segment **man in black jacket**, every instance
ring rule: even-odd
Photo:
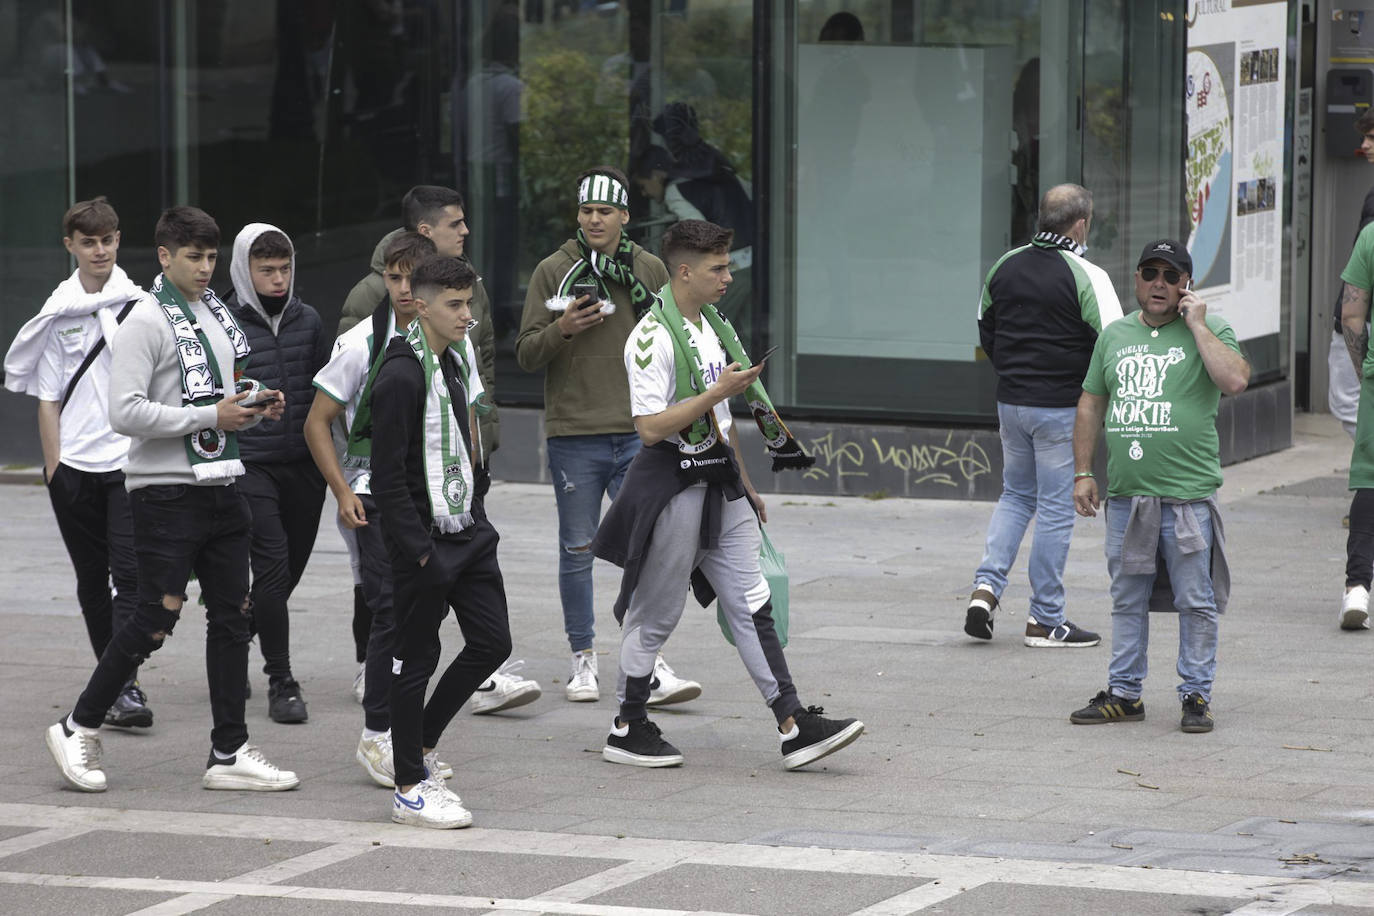
[[[373,387],[372,492],[379,509],[392,568],[396,632],[392,653],[396,665],[391,695],[391,725],[394,771],[393,822],[439,828],[468,827],[471,817],[440,777],[435,745],[459,708],[511,653],[511,641],[504,584],[497,559],[498,534],[487,520],[483,500],[489,480],[474,453],[477,402],[482,391],[475,350],[467,336],[475,274],[461,259],[437,256],[418,263],[410,279],[419,317],[405,336],[391,339]],[[440,656],[439,627],[451,606],[455,611],[466,644],[438,681],[427,705],[424,696]]]
[[[997,375],[997,404],[1004,465],[1003,491],[988,527],[985,552],[975,576],[964,629],[973,638],[992,639],[994,612],[1007,585],[1007,577],[1032,515],[1037,521],[1028,567],[1031,589],[1024,645],[1041,648],[1081,648],[1099,645],[1100,637],[1067,621],[1062,578],[1073,528],[1074,461],[1072,435],[1082,383],[1099,331],[1123,313],[1107,273],[1083,258],[1092,211],[1092,195],[1078,184],[1062,184],[1048,190],[1041,201],[1037,232],[1032,241],[1003,255],[987,274],[979,309],[980,342]]]
[[[302,430],[313,398],[312,378],[328,359],[330,341],[323,333],[319,313],[294,295],[294,250],[287,236],[274,226],[255,222],[244,227],[235,239],[230,272],[235,290],[226,303],[248,338],[251,349],[244,375],[286,394],[286,410],[281,422],[265,423],[239,433],[240,449],[246,472],[239,484],[253,515],[251,558],[253,617],[269,679],[268,712],[273,721],[299,724],[307,720],[307,708],[290,664],[288,602],[312,553],[324,498],[324,481],[311,456]]]

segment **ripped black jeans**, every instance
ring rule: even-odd
[[[155,485],[130,491],[138,574],[138,604],[132,618],[115,633],[99,661],[73,711],[74,722],[87,728],[97,728],[140,662],[166,641],[184,610],[174,611],[164,608],[164,596],[184,597],[191,572],[195,572],[206,607],[206,667],[213,722],[212,745],[223,753],[235,752],[247,739],[244,711],[250,629],[247,615],[251,521],[249,507],[235,485]]]

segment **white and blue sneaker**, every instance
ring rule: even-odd
[[[446,789],[442,782],[434,779],[427,779],[414,786],[409,793],[403,793],[398,790],[393,793],[392,821],[399,824],[440,829],[456,829],[470,826],[472,821],[471,813],[463,807],[458,797]]]

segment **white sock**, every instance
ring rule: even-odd
[[[220,761],[228,761],[233,759],[236,755],[236,753],[231,753],[227,754],[223,753],[217,749],[213,748],[212,749],[213,756]]]
[[[99,729],[93,729],[78,725],[74,720],[71,713],[69,715],[66,724],[69,731],[76,733],[88,735],[96,735]]]
[[[363,738],[367,740],[374,740],[383,735],[386,734],[386,730],[373,730],[365,727],[363,730]]]

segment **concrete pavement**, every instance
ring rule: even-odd
[[[510,715],[457,717],[441,747],[476,826],[460,832],[426,831],[389,824],[389,793],[372,785],[352,758],[362,714],[352,699],[351,575],[331,517],[324,518],[315,557],[292,605],[294,664],[311,710],[308,724],[282,727],[266,719],[266,684],[255,648],[249,730],[271,759],[302,774],[300,790],[278,794],[207,792],[200,788],[209,730],[201,629],[189,616],[142,674],[157,721],[148,733],[103,732],[110,791],[88,796],[63,789],[40,732],[69,709],[94,663],[73,598],[74,581],[40,486],[0,487],[6,518],[0,529],[0,681],[6,700],[0,769],[0,911],[20,913],[361,913],[404,912],[731,913],[1374,913],[1374,886],[1364,872],[1374,855],[1374,710],[1369,672],[1374,632],[1343,633],[1335,625],[1343,572],[1349,441],[1329,417],[1299,417],[1294,449],[1227,469],[1222,494],[1235,587],[1224,623],[1211,735],[1180,734],[1173,671],[1178,629],[1172,616],[1155,615],[1144,723],[1071,727],[1066,716],[1104,686],[1108,649],[1032,650],[1020,645],[1027,589],[1018,568],[990,644],[963,636],[963,610],[991,505],[977,502],[770,496],[770,535],[788,556],[792,577],[791,665],[804,702],[863,719],[869,731],[857,744],[805,771],[783,772],[771,718],[709,612],[691,604],[665,654],[680,673],[704,683],[701,699],[654,715],[688,760],[682,769],[651,771],[604,764],[598,753],[615,707],[608,688],[598,704],[568,704],[561,695],[568,668],[556,587],[555,507],[546,486],[497,483],[489,498],[510,599],[517,657],[546,694]],[[1078,520],[1066,580],[1074,622],[1110,633],[1101,520]],[[597,567],[602,675],[613,673],[616,632],[609,611],[618,571]],[[456,626],[447,627],[446,657],[460,643]]]

